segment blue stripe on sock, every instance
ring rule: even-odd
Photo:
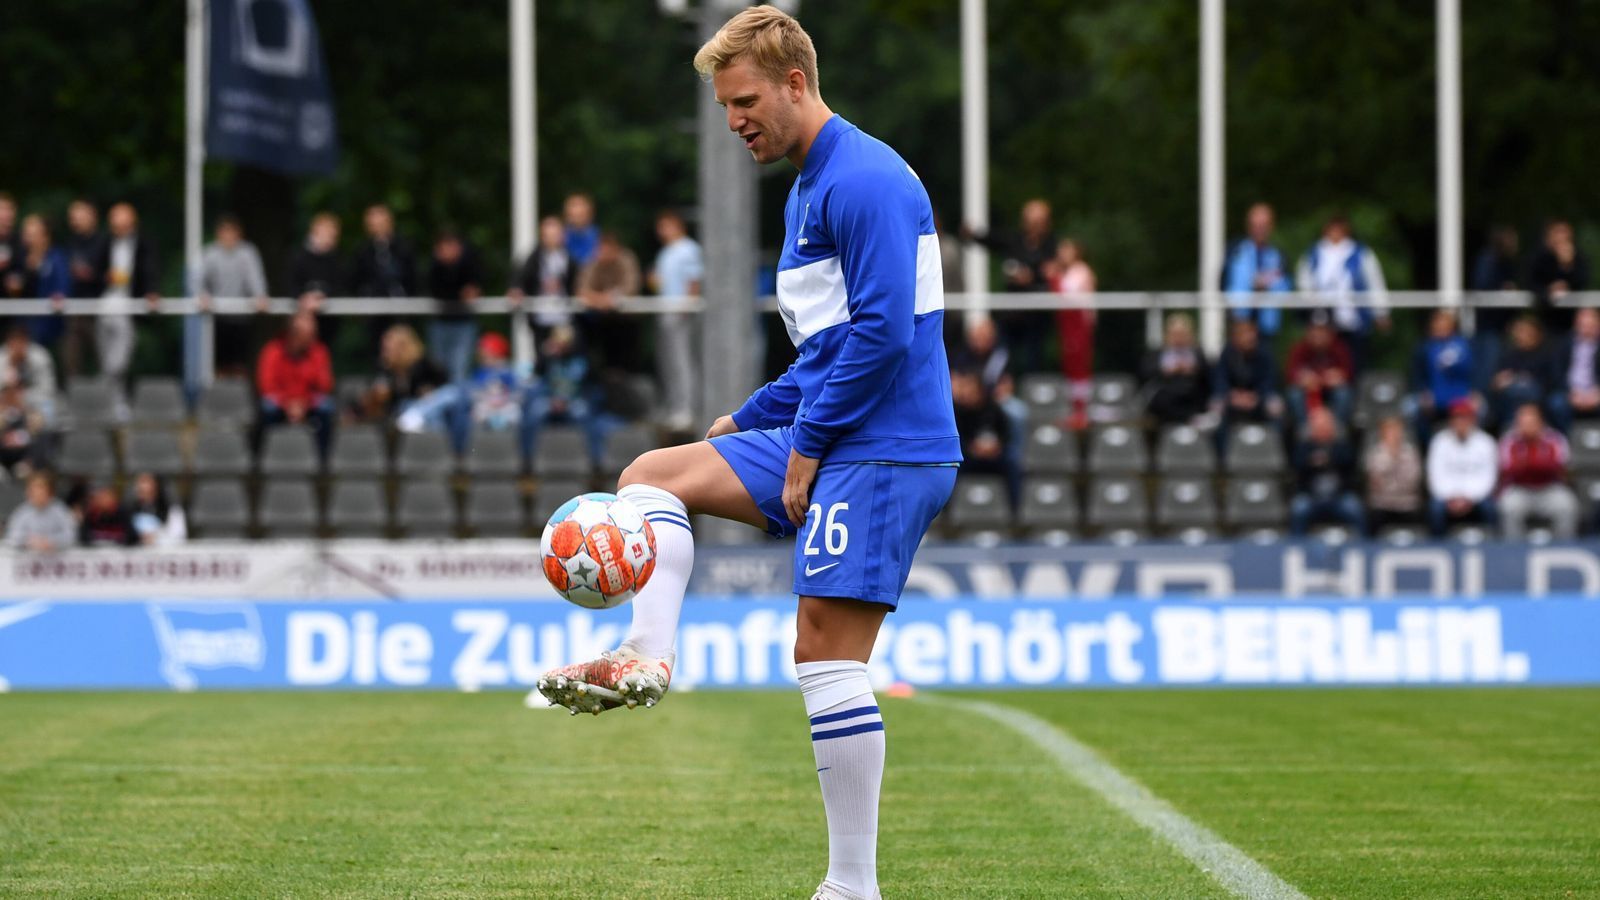
[[[677,525],[692,532],[692,526],[687,518],[673,513],[657,512],[646,513],[644,518],[653,523],[667,523]]]
[[[864,733],[884,730],[884,723],[880,720],[862,723],[838,729],[822,732],[812,733],[813,742],[824,740],[846,737]]]
[[[879,707],[873,705],[855,708],[850,710],[813,717],[809,720],[813,726],[857,717],[868,714],[879,714]]]

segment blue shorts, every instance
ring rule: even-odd
[[[797,529],[788,519],[781,498],[791,447],[787,428],[740,432],[711,439],[712,446],[725,458],[768,521],[768,530],[776,539],[797,534],[793,591],[798,595],[857,599],[897,607],[917,546],[953,492],[958,467],[877,463],[825,463],[818,471],[804,525]]]

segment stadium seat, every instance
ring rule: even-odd
[[[453,492],[443,481],[419,481],[402,483],[396,510],[396,524],[403,536],[410,538],[447,538],[453,536],[457,517]]]
[[[1401,375],[1391,371],[1368,371],[1358,379],[1356,402],[1351,421],[1357,428],[1370,429],[1385,417],[1400,414],[1403,406],[1405,384]]]
[[[957,479],[953,495],[944,513],[946,525],[959,536],[974,537],[984,534],[995,537],[1010,529],[1012,518],[1004,477],[996,475],[963,475]]]
[[[590,487],[587,481],[575,479],[541,479],[534,497],[530,523],[536,531],[542,531],[551,516],[560,505],[571,498],[590,491]]]
[[[315,491],[309,479],[287,478],[279,480],[268,480],[263,484],[257,510],[257,524],[262,537],[270,539],[283,538],[307,538],[316,536],[320,519]]]
[[[603,472],[608,476],[616,476],[637,458],[660,445],[655,432],[651,427],[643,425],[630,425],[613,431],[607,438],[606,442]]]
[[[1149,514],[1146,492],[1142,479],[1126,476],[1095,478],[1090,484],[1087,523],[1103,537],[1121,542],[1147,535],[1149,526]]]
[[[216,379],[202,394],[197,407],[197,418],[202,424],[219,425],[227,424],[241,426],[254,423],[257,417],[257,408],[253,391],[245,379],[233,377],[224,377]]]
[[[396,474],[405,478],[440,478],[449,476],[454,472],[456,460],[446,435],[434,432],[400,434],[395,463]]]
[[[1071,410],[1071,400],[1068,385],[1064,377],[1060,375],[1044,373],[1033,373],[1022,376],[1018,385],[1018,393],[1027,406],[1029,422],[1060,422],[1066,419]]]
[[[1570,457],[1569,468],[1574,474],[1600,474],[1600,421],[1577,421],[1571,426],[1569,438]]]
[[[1058,477],[1031,477],[1024,484],[1018,523],[1029,537],[1059,544],[1078,532],[1080,525],[1080,511],[1072,479]]]
[[[371,379],[355,376],[345,376],[337,379],[335,387],[335,397],[339,409],[361,409],[365,400],[365,396],[371,385]]]
[[[1163,429],[1159,437],[1156,455],[1156,468],[1159,473],[1171,475],[1209,475],[1216,470],[1216,459],[1213,444],[1208,435],[1189,425],[1175,425]]]
[[[99,479],[112,478],[117,472],[117,461],[110,434],[98,428],[82,428],[65,433],[56,460],[57,469],[68,475]]]
[[[1592,475],[1574,478],[1573,488],[1580,505],[1579,532],[1590,532],[1600,520],[1600,489],[1600,477]]]
[[[0,482],[0,521],[4,520],[14,510],[24,502],[25,496],[25,490],[22,483],[14,480]]]
[[[128,432],[124,456],[124,470],[130,474],[147,472],[166,477],[177,476],[186,471],[187,467],[177,432],[165,429],[151,430],[137,430]]]
[[[353,424],[340,427],[335,433],[330,451],[328,466],[329,474],[341,479],[362,478],[381,478],[387,474],[389,466],[388,451],[384,434],[377,425]]]
[[[1233,478],[1226,488],[1225,519],[1232,528],[1261,537],[1282,532],[1287,522],[1287,508],[1278,482],[1272,478],[1255,477]]]
[[[219,427],[203,428],[197,433],[192,457],[191,472],[198,477],[248,476],[252,467],[252,458],[243,433],[235,427]]]
[[[296,426],[281,425],[266,429],[258,466],[261,474],[269,477],[314,476],[320,471],[320,464],[314,436],[308,428]]]
[[[1135,474],[1145,471],[1148,466],[1148,458],[1144,440],[1140,432],[1130,426],[1115,424],[1095,427],[1091,433],[1088,460],[1088,471],[1094,474]]]
[[[465,510],[465,523],[475,537],[517,537],[523,533],[525,526],[523,500],[516,483],[510,480],[500,481],[475,481],[469,488]]]
[[[581,478],[589,476],[592,470],[587,437],[581,428],[566,426],[541,428],[534,453],[533,466],[535,474],[541,477]]]
[[[247,536],[249,525],[249,504],[242,482],[237,479],[204,481],[196,485],[187,512],[186,520],[192,537],[203,539],[241,539]]]
[[[1022,452],[1022,467],[1024,472],[1031,474],[1068,474],[1077,472],[1080,467],[1079,451],[1076,434],[1052,422],[1030,425]]]
[[[65,425],[75,428],[107,428],[119,424],[118,389],[112,382],[102,378],[85,378],[75,377],[69,380],[67,388]]]
[[[763,529],[758,529],[743,523],[711,516],[696,516],[693,522],[695,542],[697,546],[738,546],[764,542],[770,540]]]
[[[1178,476],[1164,479],[1158,491],[1155,514],[1156,524],[1163,534],[1178,537],[1186,541],[1208,540],[1218,532],[1219,519],[1212,485],[1209,478]]]
[[[1268,426],[1257,424],[1245,424],[1234,427],[1230,432],[1227,443],[1226,466],[1229,472],[1235,474],[1250,474],[1273,475],[1283,472],[1287,466],[1279,434]]]
[[[1092,421],[1104,423],[1121,422],[1131,422],[1137,420],[1140,414],[1136,381],[1131,375],[1119,374],[1103,374],[1094,376],[1090,404],[1090,416]]]
[[[184,424],[188,417],[187,406],[179,378],[147,376],[139,379],[134,388],[130,421],[137,426],[164,426],[173,427]]]
[[[472,434],[470,444],[463,462],[466,471],[476,478],[486,477],[497,478],[513,478],[521,474],[524,468],[518,434],[510,430],[497,430],[479,429]]]
[[[388,523],[388,511],[382,485],[379,481],[361,479],[338,481],[332,485],[327,506],[327,527],[334,537],[384,537]]]

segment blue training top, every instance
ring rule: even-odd
[[[799,357],[781,377],[756,391],[732,417],[741,430],[790,426],[791,445],[803,455],[832,462],[886,462],[908,464],[952,464],[962,460],[953,413],[948,365],[943,343],[944,303],[940,254],[929,198],[918,177],[895,151],[836,115],[824,124],[813,143],[785,206],[785,240],[778,266],[778,305]]]

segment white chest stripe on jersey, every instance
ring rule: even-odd
[[[848,295],[839,258],[835,256],[779,272],[777,278],[778,305],[792,342],[797,348],[816,333],[849,321]],[[944,309],[941,260],[937,234],[919,236],[917,252],[915,314],[919,315]]]

